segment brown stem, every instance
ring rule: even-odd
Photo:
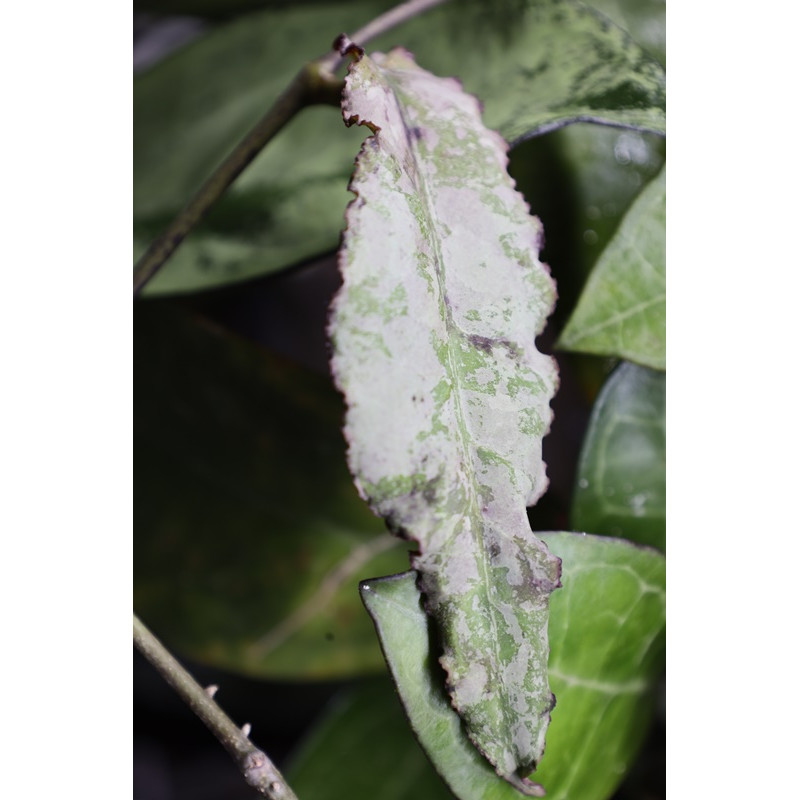
[[[246,732],[235,725],[212,698],[214,686],[204,690],[196,681],[134,614],[133,621],[134,642],[137,648],[220,741],[240,767],[247,783],[269,800],[297,800],[296,795],[266,754],[250,741]]]
[[[206,181],[160,237],[153,242],[134,267],[133,289],[135,297],[171,256],[187,235],[272,138],[305,106],[317,103],[331,103],[338,106],[341,83],[322,71],[313,62],[304,67],[261,119]]]

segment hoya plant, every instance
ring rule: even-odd
[[[214,4],[175,5],[217,19],[200,38],[137,77],[135,84],[136,521],[134,638],[136,645],[227,747],[253,791],[269,798],[443,798],[511,800],[527,796],[580,800],[651,796],[663,678],[665,586],[665,93],[662,4],[632,0],[519,0],[500,3],[414,0],[393,8],[381,1]],[[213,696],[239,675],[266,682],[268,698],[300,685],[325,687],[299,732],[292,707],[234,723]],[[180,661],[217,669],[215,686],[201,687]],[[278,755],[258,742],[280,740]]]

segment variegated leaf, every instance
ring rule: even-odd
[[[396,533],[418,542],[420,552],[412,559],[428,609],[437,622],[451,697],[473,742],[502,776],[530,795],[542,790],[526,778],[542,756],[553,700],[548,683],[548,598],[559,584],[560,562],[530,530],[525,507],[537,500],[547,486],[540,445],[552,419],[549,404],[557,383],[556,364],[533,344],[554,304],[555,290],[547,269],[538,260],[542,229],[507,175],[506,142],[482,125],[478,103],[453,79],[441,79],[419,68],[407,52],[398,50],[361,58],[350,67],[343,102],[344,120],[368,125],[374,133],[363,145],[350,188],[358,196],[351,204],[340,257],[344,283],[332,310],[333,372],[348,402],[346,425],[350,466],[361,493]]]

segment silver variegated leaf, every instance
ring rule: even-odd
[[[428,611],[436,621],[451,698],[472,741],[503,777],[528,794],[541,794],[541,787],[526,778],[542,756],[553,701],[548,682],[548,599],[560,579],[560,562],[530,530],[525,507],[538,499],[547,485],[540,445],[552,419],[549,404],[558,380],[554,361],[537,350],[534,342],[553,306],[556,292],[547,268],[538,261],[542,230],[507,173],[507,144],[482,124],[478,102],[454,80],[439,78],[419,68],[407,52],[396,49],[387,55],[361,56],[350,67],[342,105],[345,121],[368,125],[374,133],[363,144],[350,189],[357,195],[349,208],[340,259],[344,283],[333,304],[330,330],[334,351],[332,370],[348,404],[345,429],[350,467],[362,494],[393,531],[418,543],[419,551],[412,559]]]

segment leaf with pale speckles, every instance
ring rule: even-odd
[[[554,284],[538,257],[542,230],[506,172],[507,146],[500,136],[482,126],[478,102],[454,80],[439,78],[419,68],[406,51],[394,50],[387,56],[361,57],[350,68],[343,100],[344,120],[368,125],[375,132],[362,146],[351,187],[354,193],[340,257],[344,283],[332,309],[333,372],[349,404],[346,422],[350,466],[360,491],[395,532],[418,543],[419,553],[412,558],[427,605],[438,626],[450,694],[472,741],[505,779],[530,795],[542,789],[527,778],[541,757],[553,699],[547,678],[549,594],[559,585],[560,562],[530,530],[525,508],[536,501],[547,486],[540,445],[552,419],[549,405],[557,380],[555,364],[533,344],[554,304]]]

